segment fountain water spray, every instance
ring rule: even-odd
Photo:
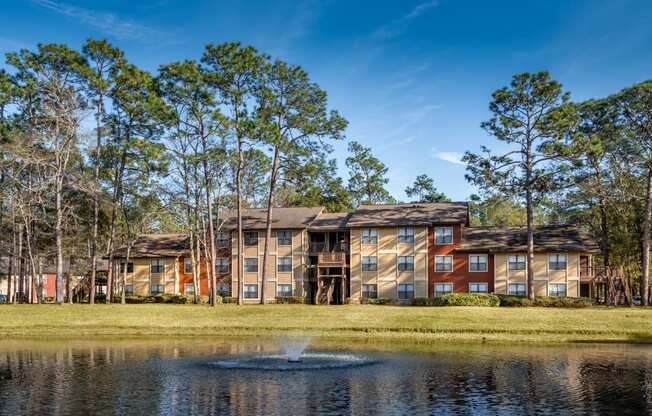
[[[281,343],[281,347],[285,354],[288,362],[293,363],[298,363],[302,361],[302,357],[303,353],[310,343],[310,338],[306,337],[294,337],[290,338],[285,338]]]

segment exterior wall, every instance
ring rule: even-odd
[[[382,227],[374,228],[378,233],[378,245],[372,245],[362,244],[361,240],[362,228],[355,228],[350,230],[350,298],[354,301],[359,301],[362,295],[362,284],[377,284],[378,298],[385,298],[398,299],[398,284],[414,284],[414,297],[427,297],[428,243],[428,232],[426,226],[414,226],[414,243],[398,243],[398,227]],[[399,256],[414,256],[414,271],[399,271],[397,265]],[[362,271],[362,256],[377,256],[377,271]]]
[[[270,251],[268,259],[265,295],[267,300],[274,301],[277,295],[277,284],[291,284],[293,296],[306,296],[304,289],[308,285],[303,280],[308,278],[305,272],[306,257],[308,249],[307,244],[307,230],[279,230],[278,231],[292,231],[292,245],[277,245],[277,230],[272,230],[272,237],[270,243]],[[258,246],[244,246],[243,263],[245,258],[258,258],[258,271],[254,273],[245,272],[243,264],[243,284],[258,284],[258,299],[243,299],[247,303],[255,303],[260,302],[263,267],[265,236],[265,231],[256,231],[258,235]],[[238,248],[237,233],[233,232],[230,267],[232,294],[237,296],[238,278],[238,270],[237,266],[238,258]],[[292,257],[292,266],[290,272],[278,272],[278,257]]]
[[[127,273],[126,284],[132,286],[134,295],[149,295],[151,292],[151,285],[156,284],[164,285],[164,293],[179,294],[179,277],[177,265],[177,258],[170,257],[168,258],[160,258],[163,262],[165,269],[163,273],[151,273],[151,261],[156,258],[133,258],[128,262],[133,263],[133,273]],[[119,265],[123,260],[116,260],[116,277],[118,285],[122,283],[122,276]]]
[[[580,261],[580,253],[536,253],[533,266],[534,278],[534,290],[536,296],[547,296],[549,293],[549,285],[553,283],[566,283],[567,297],[579,297]],[[527,253],[500,253],[495,255],[494,268],[495,277],[494,281],[495,293],[502,294],[508,294],[508,283],[525,283],[527,288],[527,276],[526,271],[512,271],[508,270],[508,259],[509,255],[525,255],[527,260]],[[561,271],[549,270],[549,255],[553,254],[566,254],[567,258],[567,266],[565,271]]]
[[[231,276],[232,266],[230,248],[216,248],[216,258],[225,258],[229,260],[228,271],[224,273],[217,273],[216,280],[218,285],[221,283],[231,284]],[[186,284],[193,284],[192,272],[186,273],[184,265],[186,256],[182,256],[177,259],[177,267],[179,279],[178,293],[184,295]],[[200,256],[199,269],[199,276],[198,280],[199,286],[199,296],[208,296],[210,294],[206,260],[204,256]],[[216,292],[219,296],[219,291]],[[187,294],[191,295],[192,293]]]
[[[454,251],[460,246],[464,230],[464,224],[447,225],[443,224],[433,226],[428,228],[428,253],[429,257],[428,264],[428,272],[429,278],[428,291],[429,297],[434,297],[434,288],[436,283],[452,283],[454,293],[468,293],[470,283],[487,283],[489,293],[494,292],[494,259],[492,255],[485,251],[477,251],[472,253],[460,252]],[[453,244],[435,244],[435,227],[453,227]],[[471,272],[469,266],[469,255],[487,255],[487,272]],[[453,268],[452,272],[442,272],[436,271],[435,260],[436,256],[453,256]]]

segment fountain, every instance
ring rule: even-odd
[[[269,371],[295,371],[316,370],[343,369],[368,365],[377,362],[370,358],[352,354],[338,353],[327,353],[305,352],[310,343],[310,339],[303,337],[293,337],[291,338],[284,338],[279,342],[282,353],[272,354],[249,354],[236,357],[231,357],[210,363],[214,367],[224,369]]]

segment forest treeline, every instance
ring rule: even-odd
[[[57,269],[55,302],[73,302],[63,263],[66,258],[89,272],[92,304],[98,259],[112,259],[118,246],[126,248],[127,257],[137,235],[147,232],[184,232],[190,234],[194,288],[198,288],[200,262],[206,262],[212,304],[216,300],[215,247],[223,214],[230,209],[239,218],[243,207],[267,208],[268,220],[264,252],[267,257],[274,206],[324,206],[332,212],[349,210],[361,203],[397,202],[388,191],[388,169],[369,148],[350,140],[345,165],[349,177],[342,178],[332,152],[334,143],[345,140],[346,119],[328,105],[327,95],[302,69],[235,42],[207,46],[199,60],[187,60],[161,65],[154,74],[131,63],[122,51],[104,40],[88,40],[79,51],[60,44],[40,44],[34,49],[7,53],[4,69],[0,69],[0,253],[9,276],[9,293],[26,293],[26,299],[10,295],[10,301],[44,301],[25,287],[40,288],[41,267],[53,260]],[[491,143],[476,153],[466,153],[467,179],[482,191],[470,197],[473,222],[477,225],[533,226],[550,222],[575,222],[587,228],[601,244],[601,261],[606,265],[623,267],[633,288],[648,280],[650,217],[652,204],[652,83],[641,83],[606,98],[577,103],[546,72],[515,75],[510,85],[494,92],[489,106],[494,117],[481,125],[501,143],[502,155],[491,151]],[[404,191],[412,202],[448,201],[427,175],[416,175],[415,183]],[[109,269],[107,303],[125,299],[126,270]],[[240,302],[242,287],[233,289]]]

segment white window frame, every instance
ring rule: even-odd
[[[133,261],[132,263],[131,261],[126,263],[127,274],[133,274],[134,266]],[[120,269],[119,273],[122,274],[124,273],[125,262],[120,262]],[[129,270],[131,267],[131,271]]]
[[[243,269],[245,273],[258,273],[259,267],[258,266],[259,261],[258,257],[244,257],[243,260]],[[256,262],[256,270],[254,271],[248,271],[247,268],[247,260],[255,260]]]
[[[192,258],[188,257],[184,257],[184,274],[191,274],[192,272]]]
[[[565,254],[552,254],[548,256],[548,267],[550,271],[567,271],[568,265],[568,256]],[[559,261],[560,256],[564,258],[564,268],[553,268],[550,266],[554,263],[557,265],[562,262]],[[552,259],[554,258],[556,259],[553,263]]]
[[[276,296],[286,297],[288,296],[292,296],[293,292],[292,284],[277,284],[276,289]],[[289,294],[283,294],[278,290],[282,287],[289,287]]]
[[[414,255],[407,255],[405,256],[397,256],[397,268],[398,272],[413,272],[414,270]],[[406,268],[402,269],[401,268],[402,263],[406,265]],[[405,261],[401,263],[401,259],[405,259]]]
[[[378,297],[378,285],[376,284],[362,284],[361,287],[361,297],[365,299],[377,299]],[[365,291],[365,287],[369,288],[373,286],[376,289],[372,291],[366,290]],[[374,296],[369,296],[370,292],[374,294]],[[367,293],[367,296],[365,296],[365,293]]]
[[[468,259],[468,269],[470,273],[486,273],[488,270],[488,255],[486,254],[469,254]],[[484,266],[484,270],[472,270],[472,257],[483,258],[484,258]],[[478,265],[483,263],[477,262]]]
[[[415,295],[415,291],[414,284],[412,283],[399,283],[401,284],[397,284],[397,299],[402,300],[407,300],[414,299]],[[411,291],[412,296],[410,297],[401,297],[401,292],[408,292],[408,296]],[[401,290],[401,286],[406,287],[411,287],[411,290]]]
[[[259,284],[244,284],[243,291],[243,299],[259,299],[260,297],[260,291],[258,285]],[[247,287],[251,287],[252,286],[256,287],[256,297],[250,297],[246,296],[248,292],[246,291]]]
[[[508,271],[523,271],[527,270],[527,256],[522,254],[516,254],[514,255],[508,255],[507,263],[508,269]],[[520,264],[523,263],[524,267],[522,268],[512,268],[511,265],[514,264]],[[516,259],[516,261],[512,261],[512,257]],[[523,261],[519,261],[522,257]]]
[[[230,291],[230,285],[227,283],[222,282],[218,282],[217,285],[217,291],[218,295],[225,297],[229,295]],[[223,288],[226,288],[226,290],[223,290]]]
[[[513,283],[508,283],[508,292],[507,290],[508,295],[522,296],[526,296],[527,294],[527,283],[515,282]],[[523,286],[524,289],[522,293],[514,293],[509,289],[513,286]],[[521,291],[516,291],[519,292]]]
[[[550,283],[548,287],[548,294],[549,296],[562,297],[567,297],[568,295],[568,288],[566,283]],[[559,291],[557,287],[562,286],[564,287],[563,296],[559,295]],[[556,292],[558,293],[556,294],[552,294],[552,287],[554,286],[557,288]]]
[[[439,297],[444,295],[453,293],[453,283],[449,282],[438,282],[440,283],[435,283],[433,289],[433,293],[434,297]],[[449,286],[450,290],[437,290],[438,285],[442,289]],[[436,293],[440,293],[439,295]]]
[[[150,291],[149,289],[150,294],[165,294],[165,284],[150,284]],[[156,286],[158,288],[162,288],[162,290],[160,291],[155,292],[151,289]]]
[[[434,230],[435,236],[434,241],[436,246],[437,245],[449,245],[454,244],[454,230],[452,226],[437,226]],[[450,230],[450,242],[438,242],[438,238],[440,234],[445,237],[447,237],[449,233],[445,232],[441,232],[444,230]]]
[[[133,295],[133,284],[126,284],[125,287],[125,295]]]
[[[397,234],[397,240],[399,244],[415,244],[415,232],[413,227],[398,227]]]
[[[292,240],[293,238],[292,231],[286,230],[280,230],[276,232],[277,245],[280,246],[292,246]],[[281,243],[281,240],[286,240],[287,238],[286,237],[280,238],[279,235],[281,234],[285,235],[286,233],[289,234],[289,244]]]
[[[216,236],[216,247],[227,247],[230,245],[231,239],[230,233],[221,231],[223,232],[218,232]]]
[[[291,273],[293,269],[293,261],[292,256],[277,256],[277,272],[280,273]],[[289,270],[280,270],[280,266],[287,266],[287,264],[286,263],[282,264],[280,262],[281,259],[288,259],[290,260],[289,265]]]
[[[217,257],[215,262],[216,272],[222,274],[229,273],[230,267],[230,262],[228,257]],[[220,266],[226,266],[226,270],[220,270]]]
[[[194,294],[194,287],[193,283],[185,283],[184,286],[184,295],[193,294]],[[187,289],[191,288],[190,289],[190,290]]]
[[[368,245],[377,246],[378,244],[378,230],[373,228],[364,228],[361,232],[361,244],[364,245]],[[364,234],[366,233],[367,235]],[[373,242],[368,242],[371,241]]]
[[[435,272],[438,273],[448,273],[453,272],[454,268],[454,260],[452,255],[438,255],[436,256],[435,257]],[[437,260],[441,258],[450,258],[450,270],[437,270],[438,261]],[[445,265],[449,263],[444,262],[440,263]]]
[[[164,274],[166,269],[164,260],[162,259],[151,259],[150,262],[150,273],[153,274]],[[157,270],[162,267],[162,271],[153,271],[154,266],[155,268],[156,266]]]
[[[470,282],[469,285],[469,293],[488,293],[488,283],[486,282]],[[479,288],[481,285],[485,287],[485,289],[486,290],[482,291],[476,289],[475,291],[473,290],[472,289],[475,284],[476,288]]]
[[[361,256],[361,271],[364,272],[377,272],[378,270],[378,257],[376,256]],[[365,265],[374,265],[373,269],[369,269],[365,270]],[[371,259],[375,259],[375,261],[365,263],[365,258]]]
[[[244,231],[243,234],[243,245],[247,247],[253,247],[258,246],[260,238],[259,233],[256,231]],[[247,234],[251,235],[254,234],[256,235],[256,243],[254,244],[248,244],[248,241]]]

